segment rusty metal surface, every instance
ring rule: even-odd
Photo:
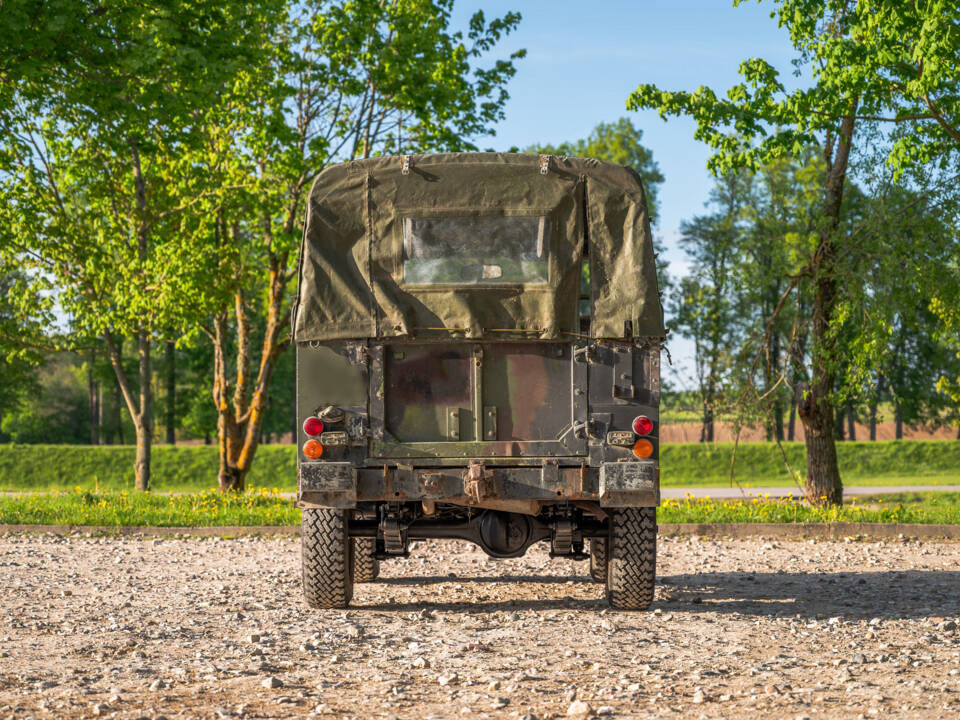
[[[599,470],[605,464],[635,462],[629,440],[633,419],[642,412],[653,420],[655,487],[658,491],[659,350],[639,340],[623,342],[443,342],[341,343],[325,347],[298,347],[298,402],[301,421],[305,414],[322,411],[329,422],[325,436],[339,441],[326,447],[322,460],[312,464],[301,458],[301,467],[342,463],[357,468],[356,499],[317,488],[303,490],[303,502],[350,508],[357,502],[392,501],[449,502],[482,507],[523,503],[525,508],[569,502],[599,503]],[[658,493],[631,494],[629,504],[636,506],[656,504]],[[623,497],[606,492],[605,505],[624,504]],[[471,462],[482,468],[482,475],[470,477]],[[349,401],[340,406],[330,398]]]
[[[572,362],[572,343],[503,342],[499,343],[395,343],[385,346],[374,344],[369,347],[371,361],[369,381],[371,439],[369,458],[396,458],[400,459],[573,456],[586,455],[586,367]]]
[[[599,490],[599,499],[601,507],[656,507],[659,502],[659,475],[656,463],[647,461],[636,462],[605,463],[600,467]]]

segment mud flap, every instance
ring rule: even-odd
[[[350,462],[324,462],[322,463],[301,463],[299,467],[299,481],[298,506],[303,507],[317,506],[333,508],[355,508],[357,499],[357,472]]]
[[[600,469],[599,492],[599,499],[601,507],[656,507],[659,503],[659,477],[658,468],[655,462],[617,462],[602,464]]]

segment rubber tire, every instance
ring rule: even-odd
[[[379,561],[375,558],[376,546],[376,538],[353,538],[353,577],[354,583],[368,583],[373,582],[379,577]]]
[[[603,538],[592,538],[590,541],[590,576],[595,582],[602,583],[606,583],[608,574],[607,551],[608,541]]]
[[[621,610],[648,610],[653,601],[656,572],[657,531],[656,508],[624,508],[614,511],[611,516],[610,553],[608,560],[607,595],[608,602],[613,608]]]
[[[319,609],[344,608],[348,606],[353,594],[352,552],[353,546],[348,534],[348,519],[345,511],[321,508],[303,508],[302,513],[302,580],[305,600],[310,607]]]

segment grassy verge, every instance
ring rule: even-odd
[[[822,508],[813,507],[794,498],[776,499],[757,498],[723,501],[691,498],[679,500],[663,500],[658,511],[658,522],[669,523],[818,523],[843,522],[943,524],[960,524],[960,493],[914,493],[856,498],[840,507]]]
[[[276,491],[254,491],[235,496],[208,491],[194,494],[170,496],[77,490],[40,495],[25,494],[0,498],[0,524],[199,527],[275,525],[297,525],[300,520],[300,511]],[[704,499],[664,500],[658,511],[658,521],[664,523],[851,522],[960,524],[960,493],[910,493],[901,495],[860,498],[839,508],[818,509],[792,499],[777,500],[757,498],[747,500],[719,501]]]
[[[133,486],[134,447],[123,446],[72,446],[0,445],[0,491],[71,490],[76,487],[92,490],[129,491]],[[893,441],[885,442],[843,442],[837,444],[842,476],[846,485],[883,485],[960,484],[960,441]],[[661,483],[665,487],[720,487],[728,485],[733,444],[673,443],[660,446]],[[197,491],[216,487],[217,448],[212,446],[160,446],[153,448],[152,489],[156,491]],[[744,443],[737,448],[736,477],[743,486],[793,486],[776,444]],[[259,448],[248,481],[249,488],[296,489],[296,449],[290,445],[267,445]],[[783,444],[793,470],[805,471],[805,448],[800,442]]]
[[[100,492],[79,489],[71,492],[55,492],[48,494],[24,494],[0,498],[0,524],[196,527],[278,525],[300,524],[300,513],[289,498],[282,498],[277,490],[252,491],[238,495],[208,491],[184,495],[164,496],[150,493]]]

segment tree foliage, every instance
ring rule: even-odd
[[[521,17],[515,12],[487,21],[482,11],[473,14],[466,33],[450,29],[451,0],[401,0],[391,3],[355,0],[348,2],[314,1],[287,5],[277,25],[263,39],[264,63],[242,74],[206,109],[200,126],[204,141],[189,155],[189,166],[204,168],[203,212],[186,216],[179,232],[189,239],[192,256],[189,294],[203,310],[204,322],[197,325],[211,340],[214,352],[213,402],[216,409],[221,461],[219,480],[222,489],[242,489],[263,430],[274,374],[290,341],[290,307],[307,194],[314,177],[330,163],[374,155],[475,149],[474,136],[491,133],[507,99],[506,86],[523,51],[483,64],[499,40],[515,28]],[[292,373],[285,366],[283,380],[292,384]]]
[[[656,222],[659,215],[658,188],[665,181],[651,150],[642,144],[643,133],[642,129],[636,128],[630,118],[624,117],[612,122],[601,122],[591,132],[588,137],[553,145],[549,144],[532,146],[528,151],[549,154],[593,158],[630,167],[640,176],[646,193],[651,222]]]
[[[816,151],[824,160],[814,235],[796,275],[784,278],[787,293],[809,291],[810,305],[801,326],[810,343],[805,362],[809,381],[804,385],[799,410],[804,423],[807,446],[807,492],[812,500],[839,503],[843,497],[836,455],[834,405],[837,380],[846,375],[863,376],[880,361],[882,345],[857,330],[863,322],[869,328],[888,327],[872,294],[863,291],[864,256],[916,270],[924,255],[904,238],[873,236],[887,242],[881,251],[862,242],[863,229],[850,214],[851,204],[846,201],[847,181],[864,129],[887,123],[908,127],[912,133],[874,132],[886,147],[886,159],[898,177],[920,164],[946,166],[957,149],[956,115],[960,69],[956,63],[958,39],[957,8],[945,2],[906,4],[883,0],[778,0],[772,13],[787,30],[797,52],[796,73],[807,86],[789,90],[774,67],[762,59],[744,60],[739,69],[744,80],[721,97],[705,86],[693,92],[664,91],[652,85],[640,85],[627,101],[630,109],[656,108],[662,117],[684,115],[696,120],[695,136],[715,150],[707,166],[716,173],[758,168],[775,161]],[[847,353],[849,332],[865,340],[854,344],[861,352],[852,359]]]

